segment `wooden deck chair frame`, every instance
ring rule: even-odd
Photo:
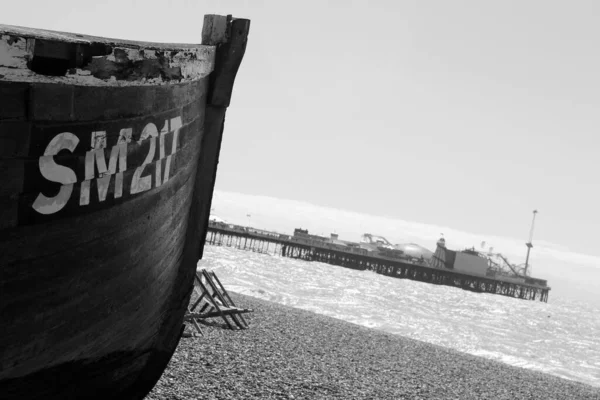
[[[214,272],[203,269],[196,272],[194,279],[198,286],[194,285],[194,290],[199,296],[188,310],[185,317],[186,321],[191,320],[194,326],[200,334],[204,334],[196,320],[217,317],[221,317],[229,328],[234,330],[234,327],[227,318],[228,315],[239,329],[248,329],[248,324],[241,314],[254,311],[249,309],[244,309],[237,307],[231,298]],[[195,309],[204,301],[199,310]]]
[[[241,314],[245,311],[237,307],[217,277],[214,271],[208,271],[203,269],[202,271],[203,275],[207,278],[207,281],[211,287],[217,294],[222,303],[232,310],[231,317],[240,328],[244,329],[248,327],[247,323]]]

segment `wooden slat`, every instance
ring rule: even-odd
[[[198,332],[200,332],[201,335],[203,335],[203,332],[196,320],[192,319],[192,322]]]
[[[203,98],[207,88],[207,77],[194,82],[177,84],[152,86],[134,86],[116,87],[100,86],[96,87],[83,86],[58,85],[51,83],[38,83],[30,85],[29,104],[29,118],[38,121],[72,122],[85,121],[112,120],[135,117],[159,113],[179,108]]]
[[[31,124],[27,122],[16,122],[0,121],[0,159],[6,158],[25,157],[29,151],[31,128]]]
[[[2,177],[0,188],[0,197],[15,197],[15,195],[22,192],[23,188],[24,170],[24,166],[22,161],[14,159],[0,159],[0,177]]]
[[[208,104],[221,107],[228,107],[230,103],[234,82],[243,57],[245,52],[250,25],[250,21],[246,19],[234,19],[231,24],[227,43],[222,45],[222,50],[218,52],[215,62],[215,72],[211,76],[211,93],[208,100]]]
[[[197,319],[203,319],[221,316],[224,315],[233,315],[253,312],[253,309],[244,309],[232,307],[226,307],[219,310],[221,311],[216,311],[201,313],[193,313],[187,314],[185,318],[186,320]]]
[[[176,82],[200,79],[206,76],[212,71],[214,66],[215,46],[193,45],[184,45],[180,47],[164,46],[140,43],[114,43],[102,38],[86,40],[71,34],[38,34],[34,31],[16,27],[0,26],[0,32],[7,32],[0,35],[0,48],[2,52],[0,59],[1,78],[10,81],[19,81],[57,83],[70,87],[74,85],[93,86],[112,86],[116,87],[130,85],[151,87],[166,82]]]
[[[29,85],[24,83],[4,82],[0,80],[0,121],[5,120],[13,120],[24,121],[27,116],[28,94]]]
[[[214,307],[225,322],[229,328],[233,330],[234,328],[221,311],[219,304],[213,300],[210,304]],[[203,291],[209,293],[207,288],[200,280],[199,284]]]
[[[205,134],[203,138],[202,149],[200,156],[198,168],[205,172],[202,174],[198,174],[196,186],[197,190],[196,196],[197,200],[194,203],[194,207],[199,216],[200,222],[195,228],[195,233],[199,238],[201,243],[205,243],[207,229],[209,220],[215,182],[223,133],[225,114],[226,109],[207,106],[205,118]],[[199,247],[198,259],[202,258],[204,245]],[[202,196],[201,193],[207,193],[209,196]]]
[[[240,314],[252,312],[252,309],[244,309],[235,306],[227,292],[220,282],[216,285],[212,279],[218,279],[213,271],[209,273],[204,268],[195,274],[194,279],[196,283],[194,289],[199,295],[199,299],[197,299],[191,307],[189,307],[184,319],[187,321],[193,321],[197,319],[203,319],[217,317],[221,317],[229,328],[233,330],[233,327],[226,317],[228,316],[232,319],[236,326],[243,330],[249,326]],[[202,307],[198,310],[195,308],[204,300]],[[238,317],[243,321],[239,322]]]
[[[16,36],[20,36],[28,38],[33,38],[51,41],[59,41],[64,43],[85,44],[91,44],[96,43],[110,45],[118,45],[136,48],[142,48],[162,50],[166,50],[187,49],[202,46],[198,44],[182,43],[168,43],[148,42],[128,40],[113,38],[101,37],[78,33],[56,31],[29,27],[0,24],[0,33]]]
[[[4,197],[0,196],[0,231],[6,229],[10,228],[14,228],[17,224],[18,220],[18,199],[10,197]]]
[[[214,292],[221,302],[226,307],[230,306],[224,294],[225,289],[221,292],[206,269],[203,269],[202,272],[211,288]],[[243,329],[244,325],[237,319],[237,317],[234,313],[231,317],[236,325]],[[214,272],[213,275],[214,277]]]
[[[210,273],[221,291],[226,298],[229,304],[235,308],[237,308],[237,307],[220,281],[214,272],[215,271],[211,271]],[[247,326],[247,323],[241,314],[240,317],[244,324]]]
[[[228,38],[229,25],[232,18],[232,15],[224,16],[211,14],[204,16],[204,19],[202,35],[202,45],[217,45],[226,42]]]
[[[220,65],[211,78],[211,91],[207,99],[207,106],[205,119],[206,133],[203,140],[202,151],[198,167],[206,172],[198,175],[197,189],[199,193],[207,193],[210,195],[205,197],[197,195],[198,200],[194,202],[196,211],[199,215],[199,222],[196,234],[201,243],[205,242],[208,223],[209,219],[222,139],[226,109],[230,102],[233,84],[240,62],[245,50],[250,22],[249,20],[234,20],[230,28],[231,44],[221,45],[217,54],[217,60],[215,66]],[[199,249],[198,258],[202,258],[204,248],[202,244]],[[212,27],[206,35],[210,37]]]

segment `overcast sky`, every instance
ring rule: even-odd
[[[596,241],[600,215],[598,183],[598,139],[600,91],[600,2],[590,1],[321,1],[188,1],[124,0],[99,2],[30,0],[3,4],[0,23],[20,25],[137,40],[198,43],[201,39],[203,13],[231,14],[252,20],[247,52],[237,79],[233,100],[228,113],[217,184],[219,190],[305,201],[318,205],[454,228],[463,231],[527,240],[533,208],[539,210],[535,239],[558,244],[580,253],[600,255]]]

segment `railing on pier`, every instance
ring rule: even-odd
[[[369,270],[387,276],[455,287],[476,292],[498,294],[523,299],[547,302],[550,288],[535,285],[505,281],[499,278],[471,275],[390,258],[377,257],[370,255],[363,249],[344,248],[330,243],[309,243],[287,235],[255,229],[211,223],[208,229],[206,244],[220,246],[225,246],[267,254],[293,258],[309,261],[316,261],[358,270]]]

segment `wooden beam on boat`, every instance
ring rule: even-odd
[[[212,106],[225,107],[229,106],[233,89],[233,85],[240,65],[245,52],[250,25],[250,21],[246,19],[233,19],[228,27],[226,35],[228,40],[221,43],[217,48],[217,54],[215,60],[215,69],[217,73],[211,75],[210,79],[212,88],[207,102]],[[210,35],[209,40],[214,39]]]
[[[230,103],[234,81],[246,48],[250,24],[248,19],[232,19],[230,15],[226,17],[211,15],[205,17],[203,36],[203,44],[214,44],[226,37],[227,42],[221,42],[217,47],[217,52],[215,60],[215,73],[211,75],[207,103],[205,121],[205,130],[198,167],[203,173],[198,175],[195,195],[198,199],[198,212],[201,217],[200,222],[201,226],[199,240],[204,245],[206,238],[207,230],[215,184],[224,127],[226,110]],[[202,259],[203,245],[199,249],[198,259]],[[208,192],[209,196],[202,196]]]

